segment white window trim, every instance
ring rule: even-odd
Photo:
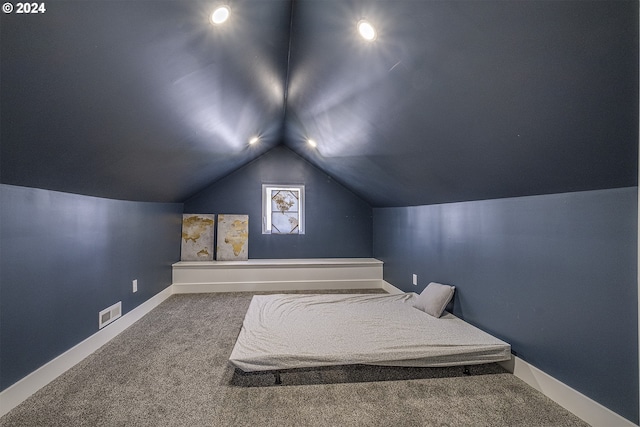
[[[271,224],[272,226],[271,215],[272,217],[271,205],[271,191],[276,190],[284,191],[291,190],[295,190],[299,191],[300,197],[298,204],[299,208],[298,213],[299,216],[298,221],[299,232],[295,234],[305,234],[305,190],[304,185],[296,185],[266,184],[262,184],[262,234],[272,234]],[[277,235],[281,233],[273,233]]]

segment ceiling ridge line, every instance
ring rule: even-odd
[[[287,109],[288,101],[289,81],[290,73],[291,55],[292,39],[293,28],[294,8],[295,0],[291,0],[290,20],[289,27],[289,39],[287,57],[287,65],[284,86],[283,103],[283,113],[282,120],[283,132],[285,127]],[[284,132],[281,138],[284,139]]]

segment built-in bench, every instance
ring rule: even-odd
[[[247,261],[183,261],[173,264],[173,293],[195,293],[249,291],[268,291],[384,288],[383,273],[383,262],[373,258],[323,258],[321,259],[251,259]]]

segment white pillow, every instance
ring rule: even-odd
[[[416,299],[412,306],[427,313],[437,318],[439,318],[449,302],[452,298],[455,290],[455,286],[444,285],[439,283],[431,282],[421,293]]]

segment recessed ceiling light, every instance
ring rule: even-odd
[[[363,19],[358,22],[357,26],[359,34],[366,40],[371,41],[375,40],[377,36],[375,28],[367,21]]]
[[[249,144],[253,145],[254,144],[258,142],[259,141],[259,137],[257,136],[252,137],[249,141]]]
[[[210,17],[211,22],[216,25],[218,25],[224,23],[228,19],[230,14],[230,10],[228,6],[220,6],[214,10]]]
[[[314,148],[317,147],[317,143],[313,140],[312,139],[308,139],[307,141],[310,146]]]

